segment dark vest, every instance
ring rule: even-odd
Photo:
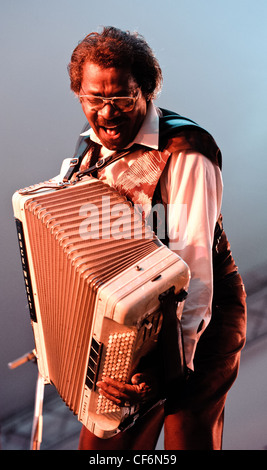
[[[217,166],[222,170],[222,158],[220,150],[212,136],[208,132],[193,121],[168,110],[161,109],[162,114],[159,119],[159,150],[163,150],[167,148],[171,153],[175,151],[192,151],[200,153],[211,160]],[[233,272],[238,271],[231,253],[231,249],[222,224],[222,216],[221,214],[215,226],[213,249],[213,262],[214,282],[219,281],[226,276]],[[73,165],[67,176],[69,178],[78,171],[82,160],[88,151],[91,145],[94,145],[89,137],[80,136],[77,142],[75,152],[73,159]],[[156,202],[160,201],[159,183],[154,194],[153,200]],[[82,131],[83,133],[91,127],[87,122]]]

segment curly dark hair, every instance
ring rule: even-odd
[[[162,82],[162,73],[158,62],[152,50],[141,34],[124,31],[114,27],[104,27],[101,33],[92,32],[83,39],[74,50],[68,68],[71,84],[71,88],[74,93],[79,93],[81,86],[84,62],[89,61],[105,68],[112,67],[130,68],[132,75],[148,101],[156,97],[161,88]]]

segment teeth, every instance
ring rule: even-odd
[[[108,134],[113,136],[117,134],[117,129],[115,128],[105,128],[107,133]]]

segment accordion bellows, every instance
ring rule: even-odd
[[[59,190],[45,189],[36,192],[18,191],[13,195],[13,205],[16,222],[24,276],[37,354],[38,369],[48,384],[52,383],[66,404],[87,428],[101,438],[108,438],[119,432],[122,424],[134,410],[117,406],[99,394],[95,383],[105,375],[127,382],[138,367],[139,360],[156,345],[162,322],[159,295],[174,285],[176,293],[187,287],[189,279],[189,269],[182,259],[161,243],[133,206],[113,189],[95,178],[88,177],[82,181]]]

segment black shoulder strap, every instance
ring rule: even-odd
[[[74,154],[70,162],[70,165],[66,174],[63,179],[64,182],[69,181],[73,174],[78,171],[82,160],[88,151],[90,147],[92,144],[92,142],[89,136],[84,136],[80,135],[77,141],[75,149]],[[89,123],[87,122],[83,128],[81,132],[82,133],[89,129],[90,127]]]
[[[76,156],[84,150],[84,145],[89,145],[90,137],[88,136],[79,135],[79,137],[76,144],[74,154]],[[81,131],[81,134],[85,133],[86,131],[90,129],[90,126],[88,122],[86,122]],[[86,153],[86,150],[83,155],[83,157]]]

